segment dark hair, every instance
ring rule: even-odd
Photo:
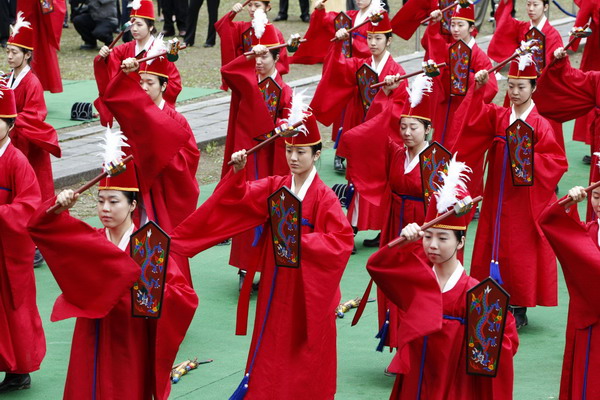
[[[269,51],[271,54],[274,60],[276,61],[280,54],[280,50],[282,49],[269,49]]]
[[[133,200],[137,202],[137,197],[138,193],[133,191],[121,191],[121,192],[125,197],[127,200],[128,204],[133,204]]]
[[[475,26],[475,23],[472,21],[467,21],[469,25],[469,29],[470,28]]]
[[[310,146],[312,154],[313,155],[317,153],[315,152],[322,150],[322,142],[320,142],[316,144]]]
[[[13,126],[14,126],[15,122],[16,122],[16,118],[0,118],[1,119],[8,125],[9,129]]]
[[[160,86],[163,86],[164,84],[168,84],[168,78],[166,77],[156,75],[158,78]]]
[[[393,38],[392,37],[392,32],[389,32],[385,33],[386,40],[387,39]]]
[[[466,235],[465,231],[463,230],[453,230],[454,233],[458,242],[460,242]]]
[[[155,21],[153,20],[142,17],[136,17],[139,18],[145,22],[148,28],[150,33],[153,34],[157,33],[157,30],[155,26]]]
[[[270,1],[262,1],[260,2],[264,4],[266,8],[270,6]]]
[[[535,79],[531,79],[529,80],[533,90],[534,89],[535,89],[537,84],[537,80]]]

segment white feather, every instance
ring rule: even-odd
[[[165,53],[167,51],[167,47],[163,39],[165,37],[164,36],[161,32],[155,39],[147,54],[147,57],[152,57],[161,54]],[[155,59],[147,61],[148,65],[150,65]]]
[[[133,8],[131,9],[138,10],[141,6],[141,0],[132,0],[127,6],[129,8]]]
[[[306,113],[309,109],[309,105],[304,101],[307,97],[305,94],[307,89],[298,92],[294,89],[291,102],[290,113],[286,123],[291,126],[301,121],[306,117]],[[306,127],[302,124],[297,130],[307,134]]]
[[[0,99],[3,98],[4,94],[4,93],[0,88]]]
[[[412,87],[407,89],[409,96],[409,100],[412,108],[416,107],[417,105],[421,103],[424,93],[431,93],[433,89],[433,82],[432,78],[425,75],[425,74],[421,74],[416,76],[416,77],[412,83]]]
[[[259,39],[262,37],[265,31],[265,26],[269,23],[266,13],[261,9],[257,9],[254,13],[254,17],[252,21],[252,26],[254,30],[254,35]]]
[[[109,171],[105,168],[111,163],[120,162],[125,154],[122,150],[122,147],[130,147],[126,142],[128,138],[120,131],[116,131],[112,132],[110,128],[107,127],[104,137],[101,137],[102,143],[98,145],[104,150],[103,153],[97,154],[102,157],[106,172]]]
[[[443,184],[435,194],[437,202],[437,210],[439,214],[443,213],[455,205],[459,199],[456,198],[460,193],[466,191],[466,183],[470,178],[465,174],[473,171],[463,162],[456,161],[456,152],[452,159],[448,164],[448,170],[447,174],[440,172],[443,182]]]
[[[518,61],[519,65],[518,64],[519,71],[524,71],[526,67],[534,63],[533,57],[531,53],[527,53],[523,54],[518,57]]]
[[[11,26],[11,36],[13,36],[17,35],[21,28],[26,27],[31,27],[31,23],[27,21],[25,21],[22,10],[21,12],[20,10],[17,15],[17,18],[15,24]]]

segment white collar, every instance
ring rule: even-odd
[[[535,27],[539,30],[542,31],[542,30],[545,25],[547,21],[545,14],[544,14],[538,25]],[[533,21],[530,21],[530,28],[534,28]]]
[[[475,44],[476,44],[476,40],[475,37],[471,37],[471,38],[467,44],[469,47],[470,48],[472,49]]]
[[[534,100],[532,100],[530,105],[526,111],[521,115],[519,119],[523,120],[521,121],[526,121],[530,113],[534,107],[535,105],[533,101]],[[511,112],[509,121],[509,125],[515,122],[517,118],[516,115],[514,108],[514,104],[511,107]]]
[[[376,63],[373,55],[371,58],[371,65],[375,70],[377,72],[378,76],[380,75],[388,60],[390,56],[390,55],[389,51],[385,50],[385,52],[379,64],[376,64]]]
[[[419,155],[425,150],[428,146],[429,145],[427,141],[424,141],[424,146],[421,150],[417,156],[415,156],[409,163],[409,153],[407,148],[405,151],[405,155],[406,155],[405,159],[404,168],[404,174],[407,174],[411,172],[416,166],[419,163],[420,159]]]
[[[149,40],[146,43],[143,48],[140,48],[137,41],[136,40],[135,47],[135,51],[134,56],[137,56],[142,51],[146,51],[147,53],[154,43],[155,37],[151,35]]]
[[[317,172],[316,167],[315,169],[314,165],[309,175],[305,181],[296,195],[301,201],[303,200],[315,177]],[[295,183],[294,178],[294,174],[292,174],[291,191],[294,193],[296,193]]]
[[[133,232],[136,226],[132,223],[128,230],[125,232],[118,245],[119,249],[123,250],[121,251],[126,251],[130,240],[130,237]],[[110,236],[109,230],[105,228],[105,233],[108,240],[112,242]]]
[[[8,84],[8,87],[13,89],[13,90],[17,88],[24,77],[30,72],[31,68],[29,65],[26,65],[21,72],[15,79],[14,73],[14,69],[11,73]]]
[[[461,262],[457,260],[457,265],[454,271],[446,283],[443,289],[442,288],[442,293],[445,293],[451,290],[455,287],[458,282],[464,271],[464,267],[462,266]],[[435,268],[432,268],[437,279],[440,280],[437,277],[437,272],[436,274]]]
[[[5,143],[0,149],[0,156],[1,158],[4,154],[7,148],[11,141],[9,136],[6,141]]]
[[[166,103],[164,99],[163,98],[158,106],[161,110],[163,110],[165,106],[165,102]]]

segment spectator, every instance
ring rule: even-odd
[[[186,23],[187,29],[186,35],[184,37],[184,42],[189,46],[193,46],[195,41],[195,37],[199,11],[203,4],[204,0],[190,0],[188,14]],[[208,9],[209,20],[208,25],[208,31],[204,46],[205,47],[212,47],[215,45],[216,37],[216,30],[214,25],[217,21],[218,17],[218,9],[220,4],[220,0],[206,0]]]
[[[287,15],[289,0],[280,0],[280,9],[275,21],[286,21],[288,18],[288,13]],[[301,20],[304,22],[309,22],[310,18],[309,7],[309,0],[299,0],[300,7],[301,13]]]
[[[117,8],[116,0],[89,0],[87,4],[81,9],[81,13],[72,20],[75,28],[82,38],[85,43],[79,47],[83,50],[93,50],[97,48],[97,39],[107,45],[111,44],[113,37],[113,33],[116,29],[118,25]]]
[[[174,15],[181,38],[186,36],[186,17],[188,13],[188,0],[162,0],[161,3],[164,19],[163,31],[162,32],[164,36],[175,36],[175,28],[173,18]]]
[[[0,0],[0,43],[4,48],[6,45],[6,43],[10,35],[10,24],[13,23],[16,15],[16,0]]]

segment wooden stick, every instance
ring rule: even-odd
[[[165,56],[168,54],[168,51],[166,51],[159,54],[152,56],[142,58],[138,60],[137,59],[138,63],[146,62],[160,57]],[[180,46],[178,51],[186,48],[188,47],[184,44]]]
[[[564,47],[565,51],[571,47],[575,42],[576,41],[581,39],[585,37],[586,36],[573,36],[570,40]],[[548,68],[554,65],[554,64],[559,60],[554,57],[553,57],[551,62],[550,63],[547,68]],[[586,24],[582,29],[582,31],[585,31],[588,27],[589,29],[589,24]]]
[[[357,25],[347,30],[347,33],[350,33],[354,31],[372,21],[373,21],[373,17],[374,17],[379,14],[374,14],[374,15],[364,20],[364,21]],[[337,37],[333,37],[335,38],[330,39],[330,42],[333,42],[337,40]],[[374,21],[377,22],[378,20]]]
[[[84,192],[93,186],[105,177],[109,175],[105,170],[103,172],[79,188],[73,193],[80,194]],[[46,210],[46,213],[50,213],[55,211],[62,207],[60,204],[56,204]],[[126,164],[133,159],[133,155],[129,155],[121,161],[122,164]]]
[[[110,49],[114,48],[114,47],[123,36],[126,32],[130,31],[131,27],[131,23],[132,25],[134,21],[134,18],[133,18],[129,21],[129,25],[125,28],[121,30],[121,31],[113,41],[109,44],[108,48]],[[124,27],[128,24],[126,23],[125,25],[124,23]]]
[[[460,3],[457,1],[440,10],[443,13],[458,5]],[[432,20],[433,18],[430,16],[421,21],[421,24],[424,24]]]
[[[280,44],[275,46],[268,47],[267,46],[268,50],[280,49],[285,47],[289,44],[285,43],[284,44]],[[244,53],[244,56],[256,56],[256,55],[253,51],[249,51]],[[302,43],[307,41],[307,39],[299,39],[298,43]]]
[[[439,223],[450,216],[455,214],[454,209],[448,211],[436,218],[429,222],[422,225],[420,230],[424,231]],[[401,244],[407,240],[404,236],[400,236],[387,244],[390,248],[396,245]],[[484,198],[482,196],[478,196],[471,201],[471,207],[475,205],[480,202]]]
[[[420,74],[425,72],[422,69],[421,71],[417,71],[400,76],[395,79],[394,82],[398,82],[398,81],[412,77]],[[369,86],[372,88],[376,88],[380,87],[385,86],[385,82],[380,82]],[[448,64],[444,63],[437,64],[438,69],[439,68],[444,67]]]
[[[567,195],[567,197],[559,201],[558,204],[565,207],[570,206],[575,203],[571,197]],[[600,180],[584,189],[587,193],[588,193],[597,188],[600,187]]]
[[[251,0],[247,0],[242,4],[242,8],[243,8],[249,4]],[[238,14],[233,11],[230,11],[230,14],[231,12],[234,16]]]
[[[510,62],[515,59],[520,55],[519,53],[515,52],[512,56],[503,61],[494,67],[488,70],[487,69],[488,74],[491,74],[496,72],[501,69]]]
[[[246,151],[246,155],[249,155],[259,150],[263,147],[267,145],[272,142],[278,138],[283,136],[281,132],[283,131],[278,131],[277,133],[257,145]],[[301,126],[304,122],[304,120],[302,120],[294,124],[286,129],[287,130],[292,131]],[[233,160],[228,161],[228,166],[230,166],[234,164]]]

